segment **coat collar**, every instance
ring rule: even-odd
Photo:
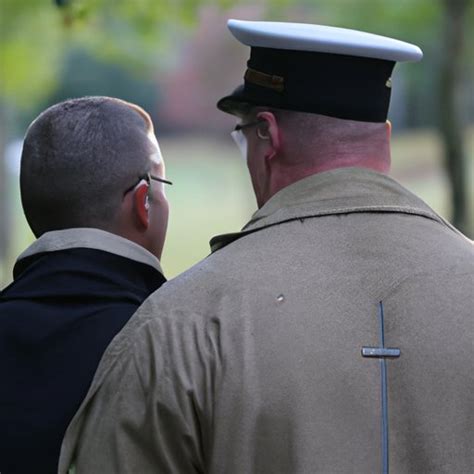
[[[21,260],[32,256],[36,254],[51,252],[75,248],[86,248],[100,250],[124,257],[151,266],[163,274],[160,262],[157,258],[144,248],[137,244],[129,240],[105,231],[93,228],[73,228],[70,229],[48,232],[44,234],[31,245],[17,258],[17,262]]]
[[[315,174],[300,180],[279,191],[261,208],[253,215],[251,219],[243,228],[241,232],[216,236],[210,242],[212,252],[216,251],[243,236],[270,226],[293,220],[330,215],[360,212],[396,212],[420,215],[441,222],[454,230],[452,226],[434,212],[429,206],[390,177],[364,168],[340,168],[333,170]]]

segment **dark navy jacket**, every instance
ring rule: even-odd
[[[62,438],[69,423],[87,392],[104,350],[129,319],[144,299],[165,282],[158,261],[152,255],[130,242],[102,231],[90,229],[73,229],[46,234],[34,244],[35,249],[19,259],[14,267],[14,282],[0,293],[0,474],[56,473]]]

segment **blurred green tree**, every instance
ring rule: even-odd
[[[469,210],[467,168],[463,116],[463,98],[459,92],[463,86],[464,54],[469,25],[473,25],[472,16],[469,24],[468,16],[469,10],[474,10],[472,0],[442,0],[442,6],[444,11],[443,20],[443,32],[444,44],[440,74],[440,80],[439,103],[441,112],[440,130],[443,137],[445,164],[450,181],[453,207],[453,224],[466,233],[470,233],[471,229],[470,215],[474,210]],[[470,88],[472,95],[472,84]]]
[[[53,26],[60,18],[59,12],[52,8],[45,8],[45,3],[32,0],[0,0],[0,166],[0,261],[4,260],[7,252],[10,222],[9,218],[10,206],[7,198],[6,165],[4,154],[8,134],[12,124],[11,115],[15,112],[13,106],[28,107],[51,92],[55,85],[56,72],[62,50],[62,44],[60,39],[61,29]]]

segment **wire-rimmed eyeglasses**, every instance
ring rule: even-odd
[[[237,132],[252,126],[255,126],[261,123],[265,122],[265,120],[261,119],[259,119],[248,123],[242,124],[237,124],[233,130]]]
[[[245,160],[247,156],[247,141],[242,130],[254,126],[258,125],[266,121],[262,119],[259,119],[254,121],[242,124],[237,124],[234,129],[231,133],[233,139],[240,151]]]
[[[174,184],[170,181],[160,177],[147,173],[147,174],[140,176],[135,184],[131,186],[124,191],[124,196],[129,192],[133,190],[140,182],[140,181],[145,180],[149,185],[151,180],[157,181],[165,184],[172,185]]]

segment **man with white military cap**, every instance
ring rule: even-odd
[[[259,209],[241,232],[213,238],[209,257],[150,296],[107,350],[87,398],[67,431],[62,450],[61,472],[74,463],[78,472],[125,473],[370,473],[391,471],[401,473],[474,473],[472,411],[474,339],[474,253],[473,244],[419,199],[386,175],[390,166],[390,124],[386,121],[392,83],[391,76],[395,61],[418,61],[422,54],[417,46],[361,32],[305,24],[230,21],[231,34],[252,49],[243,85],[219,101],[218,107],[241,118],[233,134],[246,158]]]

